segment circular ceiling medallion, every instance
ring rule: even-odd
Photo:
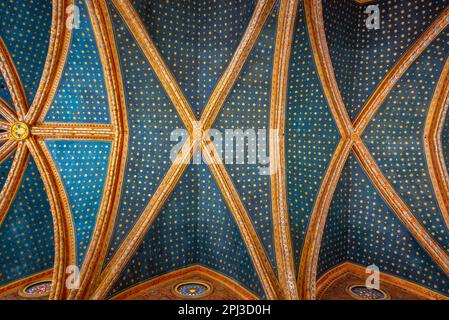
[[[49,279],[47,280],[43,280],[35,282],[34,282],[23,287],[18,292],[20,296],[27,298],[33,298],[46,297],[50,295],[52,281]]]
[[[30,132],[29,128],[27,124],[23,122],[17,122],[13,124],[12,125],[10,129],[10,134],[14,139],[19,140],[23,140],[29,137],[30,133]]]
[[[379,289],[372,288],[368,288],[364,285],[358,284],[354,285],[350,285],[346,290],[351,296],[357,299],[362,300],[385,300],[390,299],[388,293],[383,290]]]
[[[210,284],[207,283],[202,281],[190,281],[186,282],[182,282],[174,286],[173,290],[175,294],[183,298],[198,298],[203,297],[208,295],[212,292],[212,288]]]

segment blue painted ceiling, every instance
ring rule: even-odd
[[[207,164],[189,166],[110,292],[109,296],[164,273],[195,264],[206,266],[233,279],[263,299],[265,294],[237,225]],[[449,252],[449,234],[436,201],[425,160],[422,138],[427,110],[444,63],[449,55],[449,31],[445,30],[425,51],[396,85],[375,116],[362,138],[386,177],[435,241]],[[449,280],[412,236],[384,201],[353,155],[350,155],[337,186],[324,232],[318,268],[319,276],[345,260],[364,266],[374,263],[384,271],[449,295]],[[124,85],[129,136],[127,155],[117,215],[106,255],[105,267],[139,218],[171,164],[170,151],[177,141],[170,141],[170,133],[183,125],[174,107],[133,35],[113,4],[108,2]],[[256,1],[240,0],[199,1],[131,0],[132,4],[191,105],[195,116],[199,118],[212,92],[241,39],[255,8]],[[322,180],[340,137],[318,76],[308,35],[303,2],[300,1],[295,23],[288,81],[285,142],[287,201],[295,268],[297,271],[309,221]],[[364,6],[349,0],[323,0],[323,10],[327,42],[338,85],[350,117],[354,119],[382,79],[405,51],[447,5],[447,0],[386,0],[381,2],[381,30],[366,30],[364,23]],[[35,162],[30,158],[18,192],[0,228],[0,286],[51,268],[54,256],[53,227],[49,202]],[[67,60],[58,89],[45,122],[111,123],[108,100],[102,64],[85,1],[77,0],[81,21],[79,29],[74,29]],[[66,140],[47,140],[46,145],[60,175],[69,200],[75,228],[78,264],[82,266],[93,232],[104,191],[111,150],[110,142]],[[213,126],[217,129],[264,129],[269,127],[272,68],[279,7],[275,5]],[[25,89],[30,104],[33,100],[43,71],[47,53],[51,23],[51,3],[45,0],[35,0],[27,4],[9,1],[0,1],[0,35],[9,50]],[[262,174],[258,164],[225,164],[226,168],[244,204],[274,270],[277,266],[274,248],[270,177]],[[445,161],[449,164],[449,122],[447,118],[441,136]],[[13,154],[0,164],[0,187],[4,184],[12,164]],[[0,98],[13,105],[5,80],[0,75]]]
[[[447,252],[449,243],[449,233],[439,208],[430,179],[424,153],[423,134],[427,114],[433,94],[444,64],[449,56],[449,31],[447,28],[434,40],[397,83],[362,135],[363,140],[385,176],[432,238]],[[364,266],[375,264],[383,271],[420,284],[445,294],[449,293],[449,279],[414,239],[379,194],[352,154],[343,171],[332,202],[324,233],[318,270],[320,275],[342,262],[348,261]],[[382,20],[380,30],[367,30],[364,23],[364,6],[348,1],[324,1],[325,25],[330,54],[341,93],[349,114],[353,120],[385,75],[411,45],[447,5],[447,1],[398,1],[392,0],[379,3]],[[447,164],[447,120],[441,138],[445,158]]]

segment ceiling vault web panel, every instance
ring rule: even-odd
[[[365,11],[366,5],[360,5],[351,0],[325,0],[323,4],[325,28],[331,59],[335,69],[336,78],[344,101],[352,120],[354,119],[391,68],[397,63],[399,59],[444,9],[447,1],[439,0],[430,2],[420,1],[391,1],[389,5],[380,5],[381,25],[380,29],[374,32],[365,26],[366,15]]]
[[[447,169],[447,165],[449,161],[447,150],[449,136],[447,130],[449,121],[445,121],[447,118],[447,111],[449,104],[449,58],[448,56],[435,89],[429,108],[427,115],[424,129],[423,140],[428,171],[430,176],[437,201],[447,228],[449,229],[449,177]]]
[[[382,271],[419,284],[447,295],[449,278],[418,243],[403,224],[385,202],[353,155],[351,155],[346,163],[329,212],[330,218],[327,222],[320,254],[319,269],[319,276],[341,263],[347,261],[363,266],[376,265]],[[341,247],[346,248],[346,252],[339,253],[342,257],[336,256],[332,257]],[[332,225],[332,218],[341,220]],[[342,224],[347,224],[347,227],[340,228]],[[340,231],[345,228],[347,234]],[[346,242],[344,246],[340,246],[341,242]],[[332,228],[339,228],[339,231]],[[366,210],[367,206],[371,210]]]
[[[212,128],[222,133],[222,143],[218,144],[219,138],[214,144],[222,159],[236,189],[253,223],[258,236],[261,241],[273,267],[276,271],[276,258],[273,237],[273,224],[271,215],[270,172],[268,165],[262,165],[260,159],[265,156],[261,144],[268,146],[268,134],[270,110],[270,94],[277,24],[277,17],[279,10],[278,2],[274,7],[263,27],[259,36],[221,110]],[[242,130],[247,142],[242,141],[237,138],[231,140],[228,136],[233,130]],[[254,156],[250,154],[249,146],[256,145],[260,146],[257,152],[258,161],[254,161]],[[244,154],[238,154],[239,146],[243,147]],[[230,148],[234,149],[234,143],[236,152],[229,153]]]
[[[286,167],[284,167],[286,154],[285,149],[285,129],[289,72],[289,64],[291,57],[292,46],[295,23],[299,1],[287,1],[281,0],[277,24],[275,48],[273,59],[270,105],[270,130],[268,135],[269,143],[269,162],[274,168],[273,173],[270,167],[270,180],[273,232],[279,282],[286,299],[299,299],[295,280],[295,268],[290,225],[287,200]]]
[[[304,0],[214,1],[214,5],[184,0],[167,5],[159,1],[133,0],[55,0],[50,3],[38,0],[28,7],[12,2],[1,3],[0,47],[0,290],[40,274],[52,274],[51,299],[100,299],[196,264],[224,275],[262,299],[316,299],[316,278],[341,261],[363,265],[375,261],[384,271],[446,294],[449,269],[448,238],[447,139],[447,32],[449,9],[443,1],[393,0],[380,11],[385,20],[380,32],[368,32],[364,25],[364,4],[329,0]],[[254,191],[242,184],[241,170],[222,161],[217,143],[203,133],[214,127],[226,128],[244,123],[273,129],[264,142],[269,145],[271,169],[279,167],[270,177],[257,177],[252,169]],[[404,121],[413,133],[410,142],[416,144],[407,159],[392,159],[389,148],[406,142],[390,121]],[[398,271],[376,246],[365,246],[380,239],[394,248],[387,255],[412,256],[422,276],[412,273],[412,261],[403,261]],[[172,163],[167,155],[175,142],[168,139],[171,130],[185,128],[191,136]],[[398,106],[404,94],[423,110],[413,119],[393,115],[410,101]],[[65,287],[66,271],[68,265],[81,266],[81,284],[77,290]],[[75,3],[80,10],[80,29],[68,27],[68,7]],[[415,174],[406,193],[392,174]],[[17,255],[22,245],[24,254],[46,256],[31,263]],[[189,164],[194,154],[202,153],[204,165]],[[186,212],[182,205],[187,192],[193,201]],[[20,234],[20,246],[10,243],[11,234]],[[409,17],[410,26],[402,33],[402,18]],[[96,172],[83,176],[81,163]],[[351,205],[352,200],[370,208],[369,212]],[[419,179],[426,179],[418,193],[413,194]],[[384,151],[384,136],[395,138]],[[245,98],[249,104],[244,107],[251,120],[240,109]],[[29,220],[32,211],[43,220]],[[179,242],[178,235],[189,239],[187,244]],[[10,264],[11,257],[20,262],[16,267]],[[371,231],[364,236],[360,225]],[[379,235],[379,228],[390,231]],[[178,23],[186,27],[177,32]]]
[[[46,60],[42,58],[47,55],[47,51],[50,40],[50,30],[52,22],[52,6],[51,2],[44,0],[37,0],[30,3],[6,1],[0,6],[0,15],[2,19],[0,23],[0,38],[3,39],[5,46],[10,53],[11,59],[15,63],[15,67],[23,85],[26,98],[30,104],[35,97],[44,68]]]
[[[87,249],[89,245],[97,218],[105,183],[110,152],[111,142],[46,140],[46,144],[52,156],[60,175],[65,188],[70,205],[74,224],[77,249],[77,266],[81,269]]]
[[[107,254],[108,247],[112,234],[118,210],[128,152],[127,149],[129,134],[127,114],[123,82],[120,64],[112,26],[112,21],[105,1],[97,1],[93,2],[86,2],[97,43],[105,77],[111,121],[114,133],[111,145],[110,157],[103,195],[99,210],[93,238],[89,246],[80,275],[80,287],[69,296],[70,299],[86,299],[92,291],[99,276]],[[91,128],[96,130],[99,125],[92,125]]]
[[[74,5],[79,9],[79,18],[78,25],[73,28],[70,46],[67,55],[67,60],[62,73],[61,79],[51,106],[45,118],[46,122],[72,122],[95,123],[110,123],[110,118],[105,83],[105,79],[101,62],[90,18],[84,0],[75,0]]]
[[[12,202],[0,227],[0,286],[1,286],[20,279],[48,269],[53,266],[54,250],[54,234],[50,211],[50,207],[38,169],[33,159],[28,159],[25,176],[20,180],[17,195]],[[12,156],[0,165],[2,174],[7,173],[11,164]]]
[[[195,166],[191,165],[186,170],[179,183],[174,190],[149,229],[142,242],[116,282],[109,294],[113,295],[120,291],[163,274],[192,265],[201,265],[224,274],[263,297],[263,290],[239,231],[214,179],[206,165]],[[201,190],[200,186],[208,186]]]
[[[131,0],[133,6],[140,17],[145,28],[179,84],[197,119],[199,119],[206,103],[224,70],[229,63],[247,26],[256,5],[257,0],[231,0],[199,1],[183,0],[175,1],[147,0]]]
[[[214,146],[210,141],[193,139],[193,141],[187,141],[183,149],[179,152],[170,169],[159,186],[143,213],[104,271],[101,281],[92,298],[102,298],[117,277],[119,272],[130,259],[130,255],[134,252],[168,196],[175,186],[195,150],[200,144],[207,163],[211,164],[210,167],[231,210],[247,245],[268,297],[277,297],[279,292],[278,282],[259,242],[247,213],[237,194],[223,165],[218,157]],[[259,1],[249,25],[256,28],[248,28],[244,35],[234,56],[214,91],[204,111],[205,118],[201,122],[201,130],[206,130],[212,123],[238,75],[235,71],[241,69],[250,50],[246,49],[253,46],[263,25],[260,20],[265,21],[274,3],[270,1]],[[192,133],[192,124],[196,122],[192,116],[192,109],[187,105],[179,105],[178,102],[186,102],[185,98],[172,97],[173,93],[179,93],[179,87],[172,82],[168,87],[167,93],[171,98],[181,117],[188,116],[184,121],[188,130]],[[134,26],[139,23],[138,17],[128,16],[135,14],[129,3],[119,2],[115,4],[120,12],[125,17],[125,21],[130,18]],[[153,51],[149,58],[150,62],[159,61],[160,57],[158,53]],[[147,41],[144,49],[153,44],[145,32],[141,41]],[[156,73],[161,72],[167,66],[161,61],[156,66]],[[237,59],[244,57],[242,62]],[[165,77],[167,73],[160,73]],[[162,80],[163,86],[167,83]]]
[[[448,252],[449,246],[449,230],[445,224],[437,202],[432,190],[432,186],[426,166],[425,151],[423,140],[426,116],[440,75],[442,71],[446,60],[449,56],[449,29],[445,29],[429,46],[407,71],[397,83],[381,106],[364,133],[363,139],[374,158],[386,175],[386,177],[431,236]]]
[[[309,41],[305,17],[304,4],[300,1],[295,24],[295,29],[293,37],[292,52],[289,68],[289,75],[286,116],[286,177],[288,196],[288,206],[290,221],[291,236],[294,255],[295,273],[297,272],[302,248],[314,202],[330,160],[337,146],[340,136],[320,82],[313,58],[312,48]]]
[[[306,1],[306,14],[309,33],[317,66],[326,95],[340,131],[343,137],[324,178],[322,187],[316,201],[310,224],[311,228],[307,231],[305,246],[301,258],[300,269],[298,275],[298,283],[301,297],[307,299],[315,299],[317,268],[320,245],[331,198],[334,192],[345,161],[352,147],[357,158],[378,190],[412,234],[433,258],[445,273],[449,274],[449,256],[434,240],[421,225],[389,183],[380,170],[369,152],[360,138],[361,134],[392,88],[416,59],[446,27],[449,23],[449,8],[445,9],[413,45],[408,49],[391,70],[356,118],[353,126],[346,111],[334,74],[324,33],[322,5],[321,1]]]
[[[17,148],[16,156],[18,159],[11,169],[7,181],[2,190],[2,203],[7,202],[11,203],[25,167],[26,159],[24,155],[29,153],[35,161],[47,193],[53,218],[54,230],[54,262],[52,291],[50,295],[50,299],[59,299],[67,297],[70,293],[65,286],[65,277],[66,267],[70,265],[76,265],[76,242],[70,206],[65,189],[57,168],[43,139],[52,138],[94,140],[97,133],[98,140],[114,140],[111,149],[111,157],[113,161],[105,185],[105,190],[98,217],[101,223],[107,209],[109,218],[109,206],[115,198],[111,191],[117,190],[116,186],[111,188],[111,184],[118,181],[120,176],[117,155],[125,155],[116,147],[121,143],[123,134],[111,134],[110,128],[99,127],[95,124],[84,123],[81,128],[63,124],[59,125],[55,123],[48,125],[42,122],[57,90],[67,55],[71,37],[71,29],[64,23],[68,20],[67,6],[73,5],[73,1],[54,1],[52,14],[53,20],[48,54],[38,91],[29,108],[21,82],[14,66],[15,61],[11,59],[2,41],[0,53],[1,69],[4,77],[7,81],[9,90],[12,94],[15,110],[4,103],[1,104],[2,113],[9,122],[9,126],[20,118],[23,122],[19,125],[24,142],[15,140],[11,138],[2,146],[2,158]],[[116,106],[114,99],[116,95],[113,84],[109,82],[108,100],[111,112],[113,127],[125,132],[123,124],[116,120],[118,114],[122,113]],[[104,240],[103,232],[108,229],[103,225],[96,223],[94,233],[96,237],[91,241],[89,248],[99,243],[95,239]],[[86,256],[87,265],[91,260],[91,251],[89,249]],[[105,79],[109,80],[108,76],[111,69],[105,68]],[[0,216],[5,217],[7,207],[3,207]],[[94,132],[93,136],[87,135],[88,131]]]
[[[170,140],[170,134],[172,130],[184,128],[171,102],[165,93],[153,70],[125,24],[113,5],[109,5],[119,54],[121,61],[127,109],[129,130],[128,157],[124,176],[121,199],[115,227],[108,252],[106,262],[110,260],[145,208],[170,166],[170,150],[176,142]]]

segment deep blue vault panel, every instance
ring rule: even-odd
[[[446,227],[434,194],[427,167],[423,143],[423,134],[426,118],[435,87],[449,53],[449,30],[445,30],[423,53],[398,82],[365,131],[363,139],[381,169],[395,189],[431,236],[445,249],[449,249],[449,232]]]
[[[286,133],[285,137],[286,149],[286,172],[290,225],[295,265],[297,270],[304,240],[313,206],[328,164],[340,138],[338,131],[329,108],[316,70],[307,32],[303,5],[300,1],[294,32],[292,51],[289,69],[290,71],[287,98],[286,123]]]
[[[51,24],[52,10],[52,2],[45,0],[37,0],[33,1],[1,1],[0,6],[0,36],[3,40],[12,58],[25,90],[30,105],[36,93],[43,70],[46,59],[48,48]],[[0,80],[0,97],[3,97],[2,90],[2,80]]]
[[[221,0],[207,1],[199,0],[195,1],[187,0],[170,1],[160,0],[131,0],[135,8],[160,52],[173,73],[186,97],[192,106],[195,115],[199,118],[208,99],[220,77],[223,73],[240,41],[253,12],[257,1],[251,0]]]
[[[180,181],[147,233],[142,243],[125,268],[109,294],[113,295],[125,289],[165,273],[191,265],[198,264],[222,273],[238,282],[261,297],[265,297],[259,280],[239,231],[218,187],[207,166],[203,165],[189,165]]]
[[[53,225],[50,207],[41,177],[34,161],[30,159],[20,186],[2,225],[0,227],[0,285],[10,283],[16,280],[30,276],[53,267],[54,253],[54,248]],[[8,159],[0,166],[0,179],[3,179],[9,168],[8,163],[12,160]]]
[[[354,119],[363,106],[387,73],[396,63],[405,52],[437,17],[447,5],[447,0],[428,1],[424,0],[407,0],[375,1],[365,5],[357,4],[352,0],[323,0],[326,34],[330,53],[340,90],[350,116]],[[378,30],[366,28],[365,21],[368,16],[365,12],[367,5],[378,4],[380,10],[381,24]]]
[[[53,122],[77,122],[100,123],[106,123],[110,122],[109,109],[103,71],[101,62],[98,50],[89,15],[84,0],[76,0],[75,3],[78,7],[80,13],[79,28],[72,28],[72,38],[66,63],[58,89],[51,107],[46,117],[46,121]]]
[[[85,141],[47,141],[46,143],[53,157],[64,185],[68,198],[74,223],[77,248],[77,257],[78,267],[81,268],[87,250],[91,239],[92,233],[95,227],[104,189],[109,159],[111,142]]]
[[[382,271],[440,292],[447,295],[449,291],[449,279],[427,253],[412,236],[396,215],[384,201],[357,161],[354,156],[350,156],[344,170],[337,190],[329,212],[330,218],[326,226],[323,242],[320,254],[319,269],[319,274],[322,274],[337,264],[346,260],[365,267],[374,264]],[[335,244],[343,246],[347,249],[346,253],[339,250],[332,252],[335,248]],[[346,223],[348,233],[338,231]],[[337,217],[340,213],[344,214]]]

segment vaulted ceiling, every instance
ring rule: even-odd
[[[449,181],[446,166],[449,161],[449,122],[445,119],[449,98],[449,3],[445,0],[380,0],[381,26],[379,30],[366,29],[364,1],[321,0],[177,0],[35,0],[27,2],[0,1],[0,291],[19,280],[44,272],[53,274],[51,299],[108,299],[135,286],[177,270],[197,265],[219,273],[258,299],[315,299],[317,279],[345,261],[364,266],[376,264],[382,271],[449,296]],[[257,164],[229,164],[220,160],[217,143],[206,137],[187,140],[173,163],[169,155],[176,142],[169,138],[174,130],[184,128],[190,133],[210,129],[272,129],[268,138],[270,162],[280,168],[265,176]],[[81,279],[79,289],[65,288],[66,266],[79,266]],[[201,151],[204,162],[189,164]],[[79,12],[78,26],[71,27],[72,17]]]

